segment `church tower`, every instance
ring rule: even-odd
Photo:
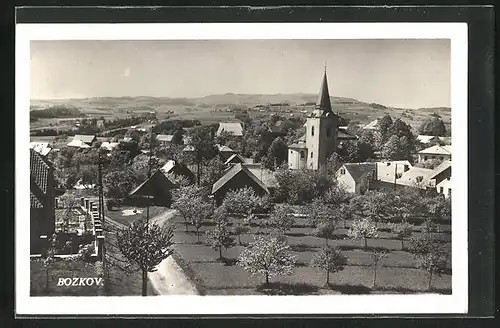
[[[330,98],[327,81],[326,66],[318,98],[313,113],[307,118],[306,127],[306,137],[307,159],[306,168],[316,170],[324,168],[330,155],[336,150],[337,145],[338,123],[338,118],[332,111]]]

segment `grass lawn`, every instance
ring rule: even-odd
[[[111,210],[106,210],[105,213],[106,216],[119,223],[126,225],[130,224],[136,220],[141,219],[146,219],[146,207],[130,206],[116,206]],[[150,218],[151,218],[162,212],[163,212],[168,208],[161,206],[149,206]],[[132,211],[136,210],[135,215]]]
[[[240,236],[242,244],[222,251],[226,261],[218,261],[219,252],[206,245],[206,231],[213,228],[211,224],[203,225],[200,230],[200,243],[198,243],[195,229],[190,225],[187,232],[182,218],[177,215],[171,220],[175,223],[176,229],[174,238],[176,251],[182,259],[185,270],[189,271],[192,278],[206,295],[254,295],[269,294],[306,295],[323,294],[419,293],[427,292],[428,273],[418,268],[414,256],[401,248],[401,242],[389,231],[385,231],[381,224],[379,238],[368,238],[368,251],[363,251],[363,241],[346,239],[346,229],[338,229],[336,239],[329,240],[329,246],[340,246],[348,260],[348,264],[343,271],[330,275],[331,286],[325,287],[325,273],[309,265],[314,253],[324,245],[324,240],[313,235],[313,229],[302,219],[297,220],[296,224],[287,235],[287,241],[297,259],[295,270],[291,276],[272,277],[270,286],[263,286],[264,277],[251,275],[237,265],[237,258],[246,245],[253,240],[255,234],[264,230],[257,226],[251,227],[249,232]],[[374,249],[387,249],[389,255],[381,261],[377,275],[377,288],[372,287],[373,272],[372,263],[369,252]],[[451,293],[451,274],[444,274],[440,276],[433,276],[432,292]],[[439,235],[446,249],[450,250],[450,234],[442,231]],[[449,271],[451,263],[447,263]],[[234,239],[238,245],[238,238]],[[405,248],[409,243],[405,241]]]

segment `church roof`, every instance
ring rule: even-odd
[[[314,112],[315,116],[316,116],[329,113],[333,113],[332,110],[329,92],[327,80],[327,75],[325,70],[317,101],[316,104],[316,108]]]

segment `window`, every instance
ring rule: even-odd
[[[440,160],[443,160],[444,159],[442,155],[440,158]]]
[[[436,159],[436,156],[432,156],[432,159]]]
[[[302,151],[300,153],[300,158],[303,159],[305,158],[305,153],[306,152]]]
[[[312,126],[311,129],[311,136],[314,136],[314,126]],[[312,157],[312,156],[311,155],[311,157]]]
[[[343,175],[345,174],[345,169],[343,168],[340,169],[340,174]]]
[[[428,160],[428,156],[424,156],[424,160],[427,161]]]
[[[443,187],[440,187],[440,192],[438,193],[444,194],[444,190]]]
[[[310,153],[310,158],[313,158],[313,152]]]
[[[409,170],[409,166],[408,165],[404,165],[404,172],[405,172]]]

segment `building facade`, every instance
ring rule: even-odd
[[[290,169],[300,169],[305,168],[315,170],[321,169],[325,167],[328,159],[332,153],[336,150],[337,146],[338,124],[338,117],[332,111],[328,86],[326,70],[325,70],[317,102],[312,114],[308,116],[305,126],[306,126],[305,142],[289,145],[288,161]]]

